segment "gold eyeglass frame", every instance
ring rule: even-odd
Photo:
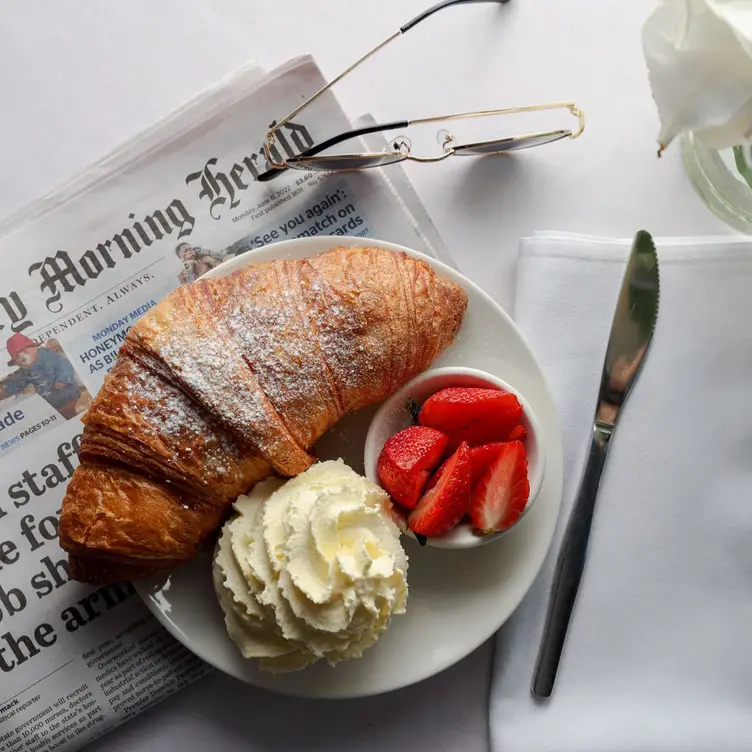
[[[384,47],[426,18],[445,7],[472,2],[496,2],[505,3],[510,0],[444,0],[421,14],[378,44],[310,96],[285,117],[274,124],[266,134],[263,150],[270,169],[261,175],[260,180],[268,180],[287,169],[307,169],[305,165],[324,160],[331,162],[359,159],[375,161],[373,165],[365,165],[349,168],[337,168],[337,171],[348,171],[380,166],[406,160],[422,163],[439,162],[455,154],[480,148],[486,145],[501,145],[537,139],[549,139],[543,143],[548,143],[566,138],[576,139],[583,133],[585,126],[585,113],[573,102],[569,101],[460,113],[407,120],[348,131],[312,147],[295,158],[276,160],[272,151],[276,141],[276,133],[313,102]],[[419,156],[412,153],[409,138],[399,137],[392,142],[396,151],[391,151],[339,154],[322,157],[317,154],[329,146],[370,133],[402,128],[420,124],[548,110],[565,109],[578,120],[575,130],[565,129],[537,132],[467,144],[457,144],[453,134],[445,131],[441,144],[443,153],[432,156]],[[503,154],[507,150],[501,149],[493,154]],[[316,154],[310,154],[315,148]]]

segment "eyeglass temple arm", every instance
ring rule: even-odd
[[[405,33],[425,19],[446,7],[454,5],[482,2],[489,2],[493,1],[502,4],[509,2],[509,0],[443,0],[420,14],[404,25],[400,29],[400,33]]]
[[[408,31],[433,14],[447,7],[463,4],[485,2],[494,2],[502,4],[509,2],[509,0],[444,0],[420,14],[404,25],[396,32],[385,39],[328,82],[281,120],[267,133],[267,139],[277,130],[288,122],[307,106],[332,87],[339,81],[389,43]]]
[[[365,135],[389,130],[393,130],[407,128],[410,123],[406,120],[373,125],[355,129],[339,134],[311,147],[296,156],[304,158],[314,156],[331,147],[350,139]],[[271,168],[257,177],[257,181],[262,182],[266,182],[276,177],[289,168]]]

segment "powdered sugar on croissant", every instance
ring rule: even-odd
[[[60,526],[60,544],[71,553],[74,577],[95,582],[141,575],[168,567],[193,555],[202,541],[217,529],[235,497],[272,472],[292,477],[315,461],[309,451],[316,440],[344,414],[382,400],[428,366],[450,344],[460,327],[468,299],[464,291],[415,258],[378,248],[338,248],[307,259],[254,263],[225,277],[199,280],[174,291],[130,329],[116,364],[86,416],[79,466],[63,503]]]

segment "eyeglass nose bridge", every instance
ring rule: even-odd
[[[435,156],[425,157],[413,155],[410,155],[406,158],[409,160],[421,163],[430,163],[442,161],[456,152],[452,146],[441,154]]]
[[[393,148],[401,153],[407,160],[422,163],[429,163],[441,161],[454,153],[454,148],[455,136],[448,131],[442,129],[438,134],[440,144],[443,150],[441,154],[433,156],[421,156],[412,154],[412,143],[408,136],[399,136],[392,141]]]

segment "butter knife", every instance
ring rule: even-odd
[[[540,646],[531,689],[534,696],[541,698],[549,697],[553,689],[570,619],[585,565],[589,537],[600,479],[622,407],[637,378],[653,334],[659,307],[659,276],[657,255],[650,233],[639,231],[633,241],[613,321],[602,374],[588,457],[558,557],[542,641]]]

